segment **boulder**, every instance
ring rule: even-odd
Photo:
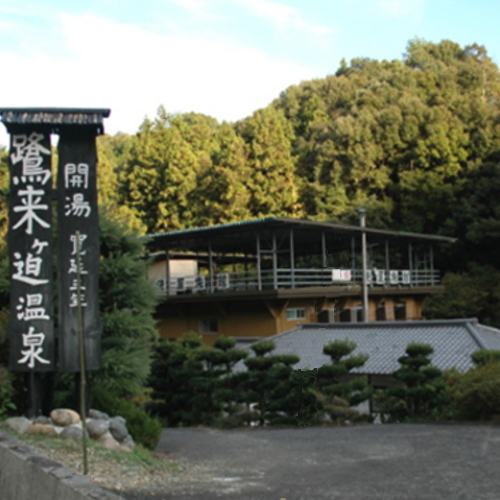
[[[114,439],[109,431],[108,431],[97,439],[98,444],[99,443],[106,448],[110,450],[120,450],[120,444]]]
[[[55,409],[51,412],[50,417],[53,423],[58,426],[65,427],[78,423],[80,420],[79,414],[74,411],[70,409]]]
[[[35,423],[28,428],[26,432],[28,434],[37,434],[52,435],[56,435],[57,433],[55,429],[51,424],[47,424]]]
[[[11,430],[19,434],[24,434],[27,430],[32,424],[30,420],[25,417],[11,417],[6,420],[5,423]]]
[[[110,431],[112,435],[117,441],[121,442],[125,440],[129,434],[123,419],[122,417],[115,417],[109,420],[110,426]]]
[[[97,439],[108,431],[110,427],[110,424],[108,420],[98,419],[90,419],[87,423],[87,428],[90,438]]]
[[[117,416],[113,417],[113,420],[120,423],[124,425],[126,425],[126,419],[121,416]]]
[[[135,447],[135,443],[131,436],[129,435],[124,441],[120,443],[119,448],[121,451],[132,452],[134,451]]]
[[[33,423],[38,424],[51,424],[52,422],[50,418],[45,416],[39,415],[41,416],[36,417]]]
[[[69,426],[64,428],[60,434],[62,436],[68,439],[72,439],[78,441],[82,440],[84,435],[82,429],[76,426]]]
[[[93,419],[100,420],[108,420],[111,418],[110,417],[107,413],[99,411],[100,410],[90,409],[89,413],[89,417]]]

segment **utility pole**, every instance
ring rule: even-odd
[[[362,276],[363,298],[363,319],[364,323],[369,321],[369,312],[368,291],[367,268],[367,251],[366,232],[363,228],[362,237]],[[366,209],[363,208],[359,210],[360,218],[360,226],[365,229],[366,225]]]

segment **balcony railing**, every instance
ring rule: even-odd
[[[198,293],[205,293],[251,291],[279,289],[291,289],[309,287],[361,284],[363,274],[361,269],[350,270],[346,269],[301,269],[280,268],[273,270],[262,270],[260,274],[255,271],[218,273],[213,275],[211,279],[209,275],[189,275],[170,278],[168,287],[165,278],[154,280],[158,292],[162,294],[175,295]],[[425,269],[413,270],[392,270],[370,269],[367,273],[367,281],[370,287],[404,287],[433,286],[440,283],[440,272],[436,270]]]

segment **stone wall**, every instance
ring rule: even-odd
[[[31,448],[20,441],[5,433],[0,431],[0,499],[5,500],[63,500],[123,500],[122,497],[105,490],[91,481],[89,476],[77,475],[69,469],[53,461],[36,454]]]

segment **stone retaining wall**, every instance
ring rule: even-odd
[[[76,474],[69,469],[51,460],[37,454],[28,446],[4,432],[0,432],[0,500],[86,500],[90,499],[101,500],[124,500],[122,497],[107,491],[90,481],[90,477]]]

